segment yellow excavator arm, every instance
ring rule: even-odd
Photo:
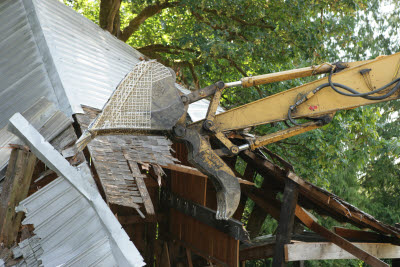
[[[331,65],[326,63],[319,66],[295,70],[244,78],[239,82],[225,84],[221,91],[233,84],[237,86],[243,84],[245,88],[251,85],[257,85],[325,73],[329,73],[330,77],[326,77],[273,95],[227,111],[217,115],[209,116],[204,120],[195,123],[189,126],[198,130],[212,124],[213,133],[225,133],[232,130],[238,130],[274,122],[293,120],[300,118],[322,118],[331,116],[338,110],[352,109],[357,107],[391,100],[399,98],[399,93],[397,89],[400,63],[400,53],[389,56],[382,56],[374,60]],[[307,123],[302,127],[296,127],[280,134],[289,137],[295,135],[294,130],[299,130],[303,128],[311,129],[316,127],[309,127],[314,124]],[[256,138],[259,147],[273,141],[267,141],[269,136]],[[344,86],[354,90],[350,91],[342,88]],[[274,134],[270,136],[275,138],[278,134]]]
[[[227,219],[233,215],[240,201],[240,186],[233,172],[221,158],[222,155],[230,156],[238,154],[242,150],[253,149],[320,127],[330,122],[337,111],[399,98],[400,79],[399,77],[400,53],[389,56],[381,57],[374,60],[349,63],[328,64],[276,73],[244,78],[240,81],[227,83],[219,82],[186,95],[180,95],[176,89],[174,73],[156,61],[144,61],[136,65],[120,83],[99,115],[90,125],[77,142],[77,150],[82,150],[88,142],[97,135],[126,134],[165,134],[175,141],[182,141],[187,145],[189,153],[189,161],[210,178],[216,188],[218,206],[216,215],[217,219]],[[215,113],[224,89],[235,86],[247,87],[314,75],[325,74],[329,76],[310,83],[264,98],[219,114]],[[268,135],[244,140],[243,144],[237,145],[227,137],[230,132],[255,126],[280,121],[289,121],[294,126]],[[210,96],[211,100],[205,120],[186,125],[186,119],[188,104]],[[300,118],[310,120],[302,124],[297,123]],[[211,147],[210,140],[220,145]]]
[[[174,127],[175,138],[185,140],[190,152],[189,157],[191,162],[211,178],[217,190],[218,209],[216,218],[225,219],[233,215],[239,202],[240,196],[240,187],[233,173],[219,156],[223,155],[227,156],[236,154],[243,150],[256,148],[323,126],[331,121],[336,111],[350,109],[360,106],[398,99],[400,86],[399,70],[400,62],[400,53],[392,55],[380,57],[374,60],[349,63],[328,64],[295,70],[244,78],[239,82],[226,83],[220,82],[182,97],[182,101],[186,105],[208,96],[213,96],[205,119],[187,126],[181,122]],[[238,86],[246,87],[314,75],[328,73],[329,76],[250,103],[227,111],[216,115],[216,110],[222,93],[227,87]],[[237,146],[226,136],[230,131],[238,130],[279,121],[290,121],[294,126],[265,136],[245,140],[245,144]],[[213,150],[209,142],[210,137],[219,140],[220,148]],[[299,124],[295,119],[308,118],[309,122]]]

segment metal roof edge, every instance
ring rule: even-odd
[[[39,52],[42,58],[42,61],[47,72],[48,76],[53,88],[52,88],[56,97],[57,104],[61,111],[63,111],[67,116],[71,117],[73,113],[71,105],[61,80],[54,61],[49,48],[48,44],[48,40],[43,33],[42,26],[38,18],[36,8],[32,0],[22,0],[22,3],[25,9],[27,14],[27,18],[32,31],[35,42]]]

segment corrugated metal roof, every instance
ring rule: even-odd
[[[0,128],[4,127],[8,120],[14,113],[23,111],[37,101],[40,97],[45,96],[55,103],[59,103],[60,110],[70,114],[69,104],[60,83],[57,83],[57,77],[52,69],[52,63],[46,45],[43,41],[35,14],[27,3],[30,1],[16,0],[4,0],[0,2]]]
[[[105,31],[88,19],[56,0],[33,0],[45,36],[54,62],[75,114],[82,112],[81,105],[102,109],[107,100],[120,82],[139,60],[143,55],[127,44],[119,40],[109,33]],[[188,112],[193,121],[205,118],[208,107],[209,100],[202,100],[190,105]],[[178,85],[177,87],[186,94],[191,92]],[[224,111],[219,108],[219,112]]]
[[[44,266],[57,266],[61,265],[74,266],[95,266],[99,263],[104,266],[115,266],[117,263],[111,251],[107,233],[104,228],[96,213],[84,196],[64,178],[58,178],[31,196],[21,202],[19,207],[16,208],[20,211],[25,211],[26,217],[22,224],[33,224],[35,227],[34,233],[40,238],[40,246],[43,251],[39,258]],[[27,261],[30,255],[23,258]]]
[[[33,0],[43,31],[53,59],[63,85],[66,91],[74,112],[81,112],[80,105],[81,104],[101,109],[113,91],[121,80],[132,68],[137,63],[142,55],[137,51],[128,45],[120,41],[110,34],[99,27],[91,21],[60,2],[56,0]]]
[[[142,55],[130,46],[115,37],[92,22],[57,0],[4,0],[0,4],[0,128],[4,127],[8,119],[16,112],[22,112],[43,96],[57,104],[61,110],[68,115],[82,112],[81,105],[101,109],[124,76],[132,69]],[[208,100],[203,100],[198,102],[191,104],[188,112],[193,121],[205,118],[208,105]],[[180,90],[184,90],[181,86],[177,86]]]
[[[32,267],[36,267],[41,266],[41,262],[42,263],[39,259],[43,253],[43,250],[40,243],[40,238],[36,235],[24,240],[18,244],[18,246],[13,249],[13,257],[16,258],[23,257],[23,260],[19,262],[16,266],[21,267],[25,267],[27,266]]]
[[[61,265],[74,266],[144,266],[143,260],[139,253],[118,221],[102,198],[93,183],[89,171],[83,171],[70,165],[68,161],[50,145],[28,121],[20,114],[15,114],[10,120],[10,130],[22,140],[40,160],[61,177],[52,182],[21,202],[16,211],[26,212],[26,218],[22,223],[27,224],[33,224],[35,228],[34,232],[40,239],[40,243],[44,253],[39,257],[44,266],[57,266]]]

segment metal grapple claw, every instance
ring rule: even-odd
[[[226,220],[232,216],[238,207],[240,200],[240,186],[237,178],[235,177],[233,172],[227,165],[212,149],[208,141],[197,132],[191,129],[187,129],[183,138],[184,139],[189,151],[188,158],[190,162],[211,179],[217,192],[217,210],[216,217],[217,219]]]

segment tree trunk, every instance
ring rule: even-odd
[[[112,34],[118,37],[120,34],[120,20],[119,11],[121,3],[121,0],[101,0],[100,4],[99,23],[100,27],[105,30],[109,31]]]

